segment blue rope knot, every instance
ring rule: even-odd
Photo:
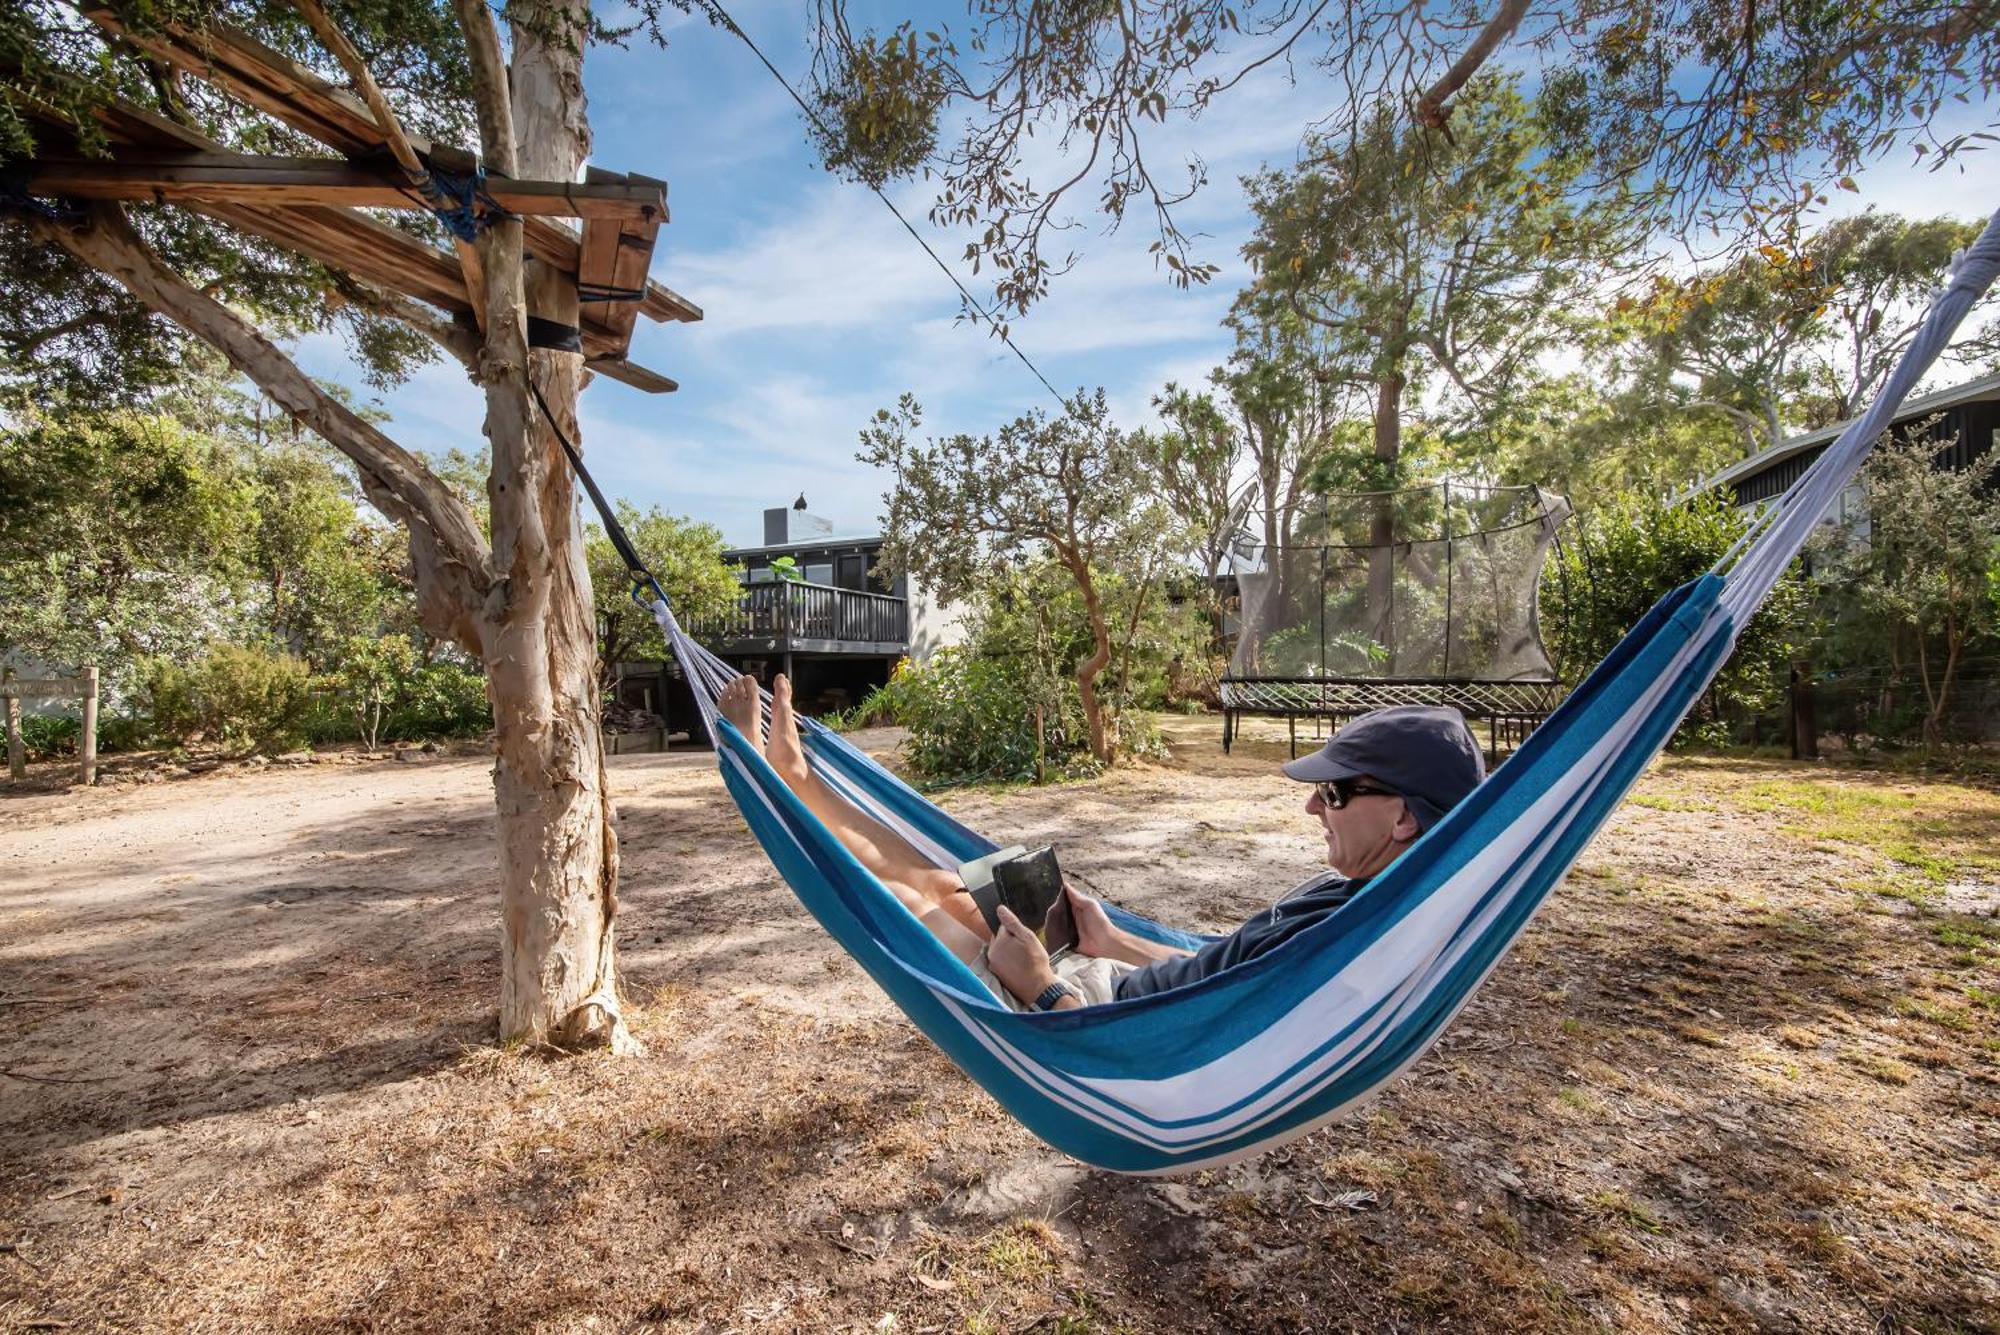
[[[475,241],[479,232],[506,212],[484,189],[486,174],[483,166],[476,166],[470,174],[456,174],[432,167],[426,172],[412,176],[412,184],[422,195],[428,207],[455,237],[467,243]]]
[[[86,214],[85,206],[71,200],[52,202],[29,193],[27,188],[28,172],[26,166],[0,167],[0,209],[24,212],[54,223],[71,223],[80,221]]]

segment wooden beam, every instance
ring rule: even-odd
[[[244,102],[345,154],[363,154],[387,142],[366,106],[356,98],[241,31],[220,24],[192,30],[171,22],[143,33],[126,27],[108,5],[84,2],[78,9],[91,22],[190,74],[220,86]]]
[[[259,156],[212,152],[123,154],[113,159],[34,159],[26,165],[25,187],[30,193],[64,197],[182,202],[235,202],[265,205],[315,204],[349,208],[421,209],[429,207],[390,164],[381,169],[328,159]],[[592,183],[525,181],[488,176],[482,191],[505,210],[522,216],[600,218],[656,225],[665,213],[665,192],[659,184],[618,181]]]
[[[262,209],[244,204],[190,204],[193,210],[331,266],[347,270],[367,282],[442,309],[450,314],[476,317],[460,265],[454,258],[414,237],[363,216],[325,208]]]
[[[606,357],[587,359],[585,364],[591,370],[648,393],[675,392],[678,388],[677,382],[661,374],[636,365],[621,358]]]
[[[655,321],[699,322],[705,317],[702,308],[657,281],[648,281],[646,296],[640,307],[640,312]]]
[[[222,152],[220,146],[198,133],[147,110],[121,101],[99,104],[94,115],[108,137],[116,143],[169,152]],[[530,254],[567,272],[576,272],[580,246],[576,235],[551,218],[524,216],[524,242]],[[654,321],[696,322],[704,318],[702,308],[659,282],[648,281],[639,312]],[[46,125],[65,133],[70,129],[60,112],[30,101],[16,88],[0,88],[0,94]],[[364,142],[349,139],[357,151],[372,148],[379,136]],[[338,95],[365,116],[367,110],[348,94]],[[219,210],[196,204],[197,211],[220,217]],[[231,45],[257,45],[248,38],[230,38]],[[406,293],[428,301],[433,298],[421,293]],[[662,221],[668,217],[663,205]]]

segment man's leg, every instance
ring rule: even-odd
[[[897,833],[838,795],[813,772],[799,740],[789,681],[782,674],[774,680],[771,725],[764,752],[776,772],[839,841],[963,959],[971,959],[989,936],[984,919],[953,871],[934,866]],[[759,740],[763,734],[756,681],[745,675],[728,684],[717,700],[721,710],[748,740]],[[970,953],[960,948],[970,938]],[[948,936],[945,927],[958,929]]]

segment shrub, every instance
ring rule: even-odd
[[[19,723],[26,759],[33,761],[47,760],[77,755],[81,732],[81,719],[59,715],[24,715]]]
[[[924,665],[901,668],[896,677],[896,720],[910,729],[909,760],[917,774],[938,783],[1014,782],[1095,772],[1081,710],[1072,690],[1050,701],[1044,698],[1039,739],[1034,708],[1039,694],[1021,659],[981,655],[962,646],[943,649]]]
[[[420,665],[406,678],[383,727],[383,737],[396,742],[479,735],[491,728],[493,723],[485,676],[453,662],[441,661]]]
[[[304,661],[268,649],[217,643],[201,657],[186,665],[163,659],[152,660],[147,667],[144,692],[155,728],[164,736],[181,743],[207,739],[227,746],[265,752],[291,749],[303,743],[312,708],[310,671]]]
[[[484,676],[453,661],[422,662],[407,636],[394,634],[381,636],[354,636],[345,641],[337,668],[315,679],[323,700],[314,731],[317,741],[358,740],[370,751],[383,742],[412,741],[477,734],[492,726]]]
[[[849,732],[864,728],[901,724],[908,713],[907,699],[914,688],[910,675],[915,669],[908,659],[898,661],[888,681],[874,688],[858,702],[845,711],[833,711],[820,717],[820,722],[836,731]]]

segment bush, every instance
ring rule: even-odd
[[[479,735],[494,726],[484,675],[452,662],[434,662],[418,666],[402,684],[382,731],[385,738],[396,742]]]
[[[19,723],[26,758],[32,762],[77,755],[79,749],[81,730],[80,718],[57,715],[24,715]]]
[[[1098,768],[1089,753],[1087,731],[1073,690],[1044,705],[1039,739],[1035,714],[1037,691],[1023,659],[981,655],[962,646],[943,649],[924,665],[901,667],[892,682],[895,720],[910,730],[909,761],[916,773],[937,783],[1015,782],[1090,774]]]
[[[189,665],[158,659],[147,664],[144,690],[153,724],[161,735],[181,743],[206,740],[266,753],[302,746],[313,707],[310,670],[303,661],[272,650],[218,643]]]
[[[453,661],[422,662],[407,636],[395,634],[379,636],[353,636],[344,641],[338,667],[314,680],[321,695],[312,733],[315,741],[359,741],[370,750],[382,743],[473,735],[485,731],[492,723],[484,676]]]
[[[1544,572],[1540,592],[1545,639],[1565,680],[1579,682],[1662,595],[1710,570],[1743,532],[1749,516],[1715,494],[1707,493],[1672,506],[1650,496],[1630,495],[1580,521]],[[1796,565],[1776,586],[1744,631],[1731,659],[1676,734],[1675,745],[1711,745],[1735,739],[1737,721],[1750,720],[1782,702],[1793,656],[1809,636],[1809,591]]]

